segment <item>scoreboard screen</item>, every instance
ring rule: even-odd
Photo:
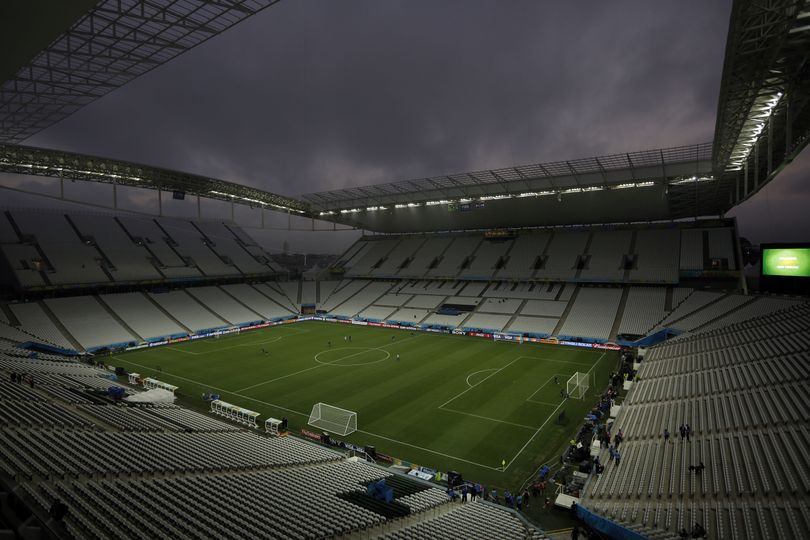
[[[763,247],[762,252],[762,276],[768,276],[803,277],[810,277],[810,247]]]

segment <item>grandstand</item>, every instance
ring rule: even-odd
[[[0,208],[0,485],[4,492],[0,536],[27,538],[547,538],[542,528],[585,526],[606,537],[626,539],[696,537],[742,540],[810,537],[810,435],[806,413],[810,404],[810,305],[806,296],[749,290],[737,221],[727,213],[768,185],[810,142],[806,1],[768,3],[734,0],[713,142],[471,172],[287,196],[229,181],[113,159],[18,144],[101,96],[277,2],[270,0],[243,2],[100,0],[64,16],[65,34],[39,35],[42,54],[12,60],[20,65],[0,89],[0,172],[58,184],[60,208]],[[236,204],[288,223],[305,219],[319,235],[341,225],[363,232],[329,267],[293,273],[237,219]],[[339,439],[301,422],[314,402],[342,407],[355,399],[357,430]],[[65,180],[112,188],[112,204],[85,204],[65,197]],[[155,214],[120,208],[118,187],[158,194]],[[541,473],[544,482],[530,510],[491,495],[535,489]],[[164,195],[196,202],[196,214],[173,215],[162,206]],[[203,215],[201,198],[230,208],[230,219]],[[457,494],[483,483],[482,500],[458,503]],[[89,38],[87,50],[70,45],[77,35]],[[123,39],[115,28],[139,29]],[[387,425],[372,420],[383,410]]]

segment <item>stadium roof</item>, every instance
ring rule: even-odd
[[[714,171],[721,180],[717,188],[734,192],[734,205],[755,193],[770,180],[805,147],[810,139],[810,63],[810,3],[806,0],[739,0],[734,2],[728,34],[717,116],[713,152]]]
[[[426,178],[307,194],[301,197],[312,205],[312,210],[326,213],[367,206],[418,203],[444,203],[475,199],[525,197],[562,193],[573,193],[577,190],[599,191],[605,189],[622,189],[652,182],[662,182],[671,178],[680,179],[711,172],[707,166],[711,161],[711,143],[672,148],[641,151],[581,159],[524,165]]]
[[[720,215],[758,191],[803,149],[810,139],[810,0],[736,0],[733,4],[713,143],[462,173],[306,194],[300,200],[216,179],[121,161],[9,144],[0,147],[0,171],[66,178],[182,192],[249,205],[262,205],[373,230],[396,231],[649,221]],[[60,120],[90,102],[260,11],[278,0],[207,1],[199,0],[102,0],[0,87],[0,142],[17,142]]]
[[[165,63],[278,1],[274,0],[101,0],[41,51],[30,51],[25,47],[20,48],[20,54],[37,53],[32,59],[26,58],[16,64],[22,65],[13,74],[1,73],[4,77],[0,92],[0,143],[18,143],[61,120],[111,91]],[[5,33],[19,35],[16,31],[3,27],[21,20],[41,20],[40,2],[19,2],[24,5],[15,9],[25,12],[14,18],[7,18],[0,28]],[[57,18],[78,14],[61,8],[52,10]],[[4,55],[14,56],[16,46],[3,51]],[[80,9],[87,3],[76,3]],[[16,63],[10,60],[4,68]]]
[[[15,145],[0,145],[0,172],[23,174],[120,185],[145,189],[171,191],[252,206],[273,208],[277,210],[290,211],[303,215],[307,213],[307,206],[298,200],[227,181],[124,161],[39,148]]]

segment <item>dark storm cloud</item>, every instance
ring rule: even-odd
[[[282,2],[215,39],[108,96],[34,138],[28,143],[137,161],[244,182],[285,195],[438,174],[702,142],[712,137],[731,1],[680,1],[560,2],[516,1],[310,1]]]

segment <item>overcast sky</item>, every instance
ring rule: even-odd
[[[288,195],[455,172],[705,142],[712,140],[731,0],[597,1],[353,0],[286,0],[107,96],[25,143],[112,157],[222,178]],[[779,179],[769,189],[768,215],[764,214],[765,203],[750,204],[739,214],[750,237],[762,236],[758,222],[799,218],[773,207],[790,204],[790,194],[801,183]]]

